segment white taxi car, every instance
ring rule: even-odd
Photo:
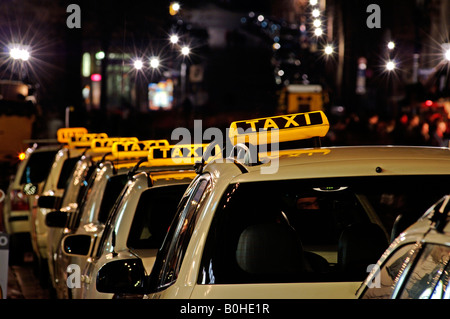
[[[108,137],[109,138],[93,139],[90,148],[81,158],[76,164],[74,169],[68,179],[68,183],[61,200],[60,209],[46,214],[45,219],[46,226],[48,227],[47,242],[47,258],[50,278],[54,289],[57,281],[54,273],[54,269],[61,238],[68,221],[68,217],[75,213],[87,189],[89,179],[95,169],[95,164],[108,158],[112,150],[113,143],[129,141],[138,142],[138,139],[133,137],[128,138]]]
[[[358,291],[357,296],[361,299],[450,299],[450,227],[449,223],[450,195],[446,195],[428,209],[424,215],[415,223],[399,235],[381,257],[364,283]]]
[[[29,194],[41,194],[45,180],[48,175],[54,158],[60,147],[59,145],[40,146],[36,144],[26,150],[24,158],[18,165],[15,175],[11,180],[7,190],[3,210],[3,223],[6,231],[10,236],[11,242],[10,259],[13,264],[22,261],[24,252],[31,249],[31,209],[32,201]]]
[[[45,222],[45,218],[46,214],[58,207],[69,178],[77,162],[90,146],[91,141],[95,138],[107,138],[106,133],[87,133],[86,128],[62,128],[57,131],[58,142],[63,145],[54,158],[51,165],[50,171],[45,180],[43,188],[40,194],[33,197],[31,208],[31,236],[37,271],[40,280],[48,280],[47,244],[48,228]]]
[[[71,298],[78,299],[79,290],[67,286],[67,270],[70,264],[74,264],[81,268],[83,268],[86,261],[85,257],[78,255],[69,256],[62,253],[61,241],[70,234],[82,234],[86,233],[90,234],[102,231],[112,208],[128,180],[128,172],[139,163],[141,158],[147,159],[148,150],[151,146],[164,145],[168,145],[168,141],[164,140],[150,140],[148,141],[137,141],[117,142],[113,143],[112,152],[112,156],[103,161],[99,162],[91,178],[85,195],[75,212],[65,212],[69,213],[68,222],[61,237],[57,240],[58,251],[55,255],[54,268],[54,281],[56,285],[57,294],[58,298]],[[135,168],[140,170],[150,169],[144,164]]]
[[[367,276],[368,265],[374,264],[389,245],[393,221],[404,210],[419,217],[431,198],[448,193],[450,172],[450,151],[446,148],[372,146],[374,147],[352,147],[314,148],[274,151],[259,154],[244,152],[213,160],[201,169],[181,200],[178,211],[159,252],[150,276],[134,289],[139,293],[146,292],[146,297],[151,299],[168,298],[251,298],[285,298],[355,298],[356,291]],[[243,121],[232,123],[229,138],[239,148],[252,150],[254,145],[239,145],[256,139],[258,144],[273,138],[281,144],[299,139],[326,136],[329,126],[324,112],[312,112]],[[100,270],[97,281],[108,276],[107,272]]]
[[[151,270],[158,250],[177,209],[177,205],[188,185],[196,175],[194,171],[194,157],[190,157],[181,163],[176,163],[168,158],[154,158],[150,156],[146,165],[153,167],[158,167],[158,171],[144,171],[129,177],[129,181],[119,197],[120,199],[111,213],[102,234],[93,234],[89,236],[83,235],[72,235],[65,238],[64,246],[67,253],[74,254],[74,250],[78,243],[78,249],[87,252],[88,261],[84,269],[82,269],[80,296],[84,299],[111,298],[113,294],[101,293],[96,288],[96,278],[100,268],[112,268],[119,272],[128,269],[128,265],[140,265],[145,273],[149,274]],[[110,285],[123,287],[135,285],[134,279],[127,277],[114,276],[113,281],[107,282],[106,286]],[[168,149],[172,147],[159,147],[151,149]],[[105,288],[105,282],[100,282],[100,286]],[[206,147],[206,144],[199,147]]]

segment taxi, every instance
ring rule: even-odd
[[[168,145],[168,140],[149,140],[147,141],[126,141],[113,143],[111,155],[103,160],[97,163],[96,167],[89,180],[85,194],[75,211],[66,210],[65,225],[61,236],[57,241],[56,246],[58,250],[54,255],[54,281],[58,298],[73,298],[77,299],[78,290],[67,286],[67,270],[69,266],[73,264],[82,268],[87,259],[76,255],[70,256],[63,254],[61,243],[68,234],[80,234],[101,232],[108,217],[109,213],[127,182],[129,173],[131,169],[142,170],[146,167],[144,163],[139,163],[142,158],[147,158],[148,150],[151,146]],[[48,218],[46,222],[51,223]],[[63,225],[52,225],[60,227]],[[136,166],[138,162],[141,166]]]
[[[205,165],[197,165],[198,176],[191,183],[180,202],[178,210],[159,251],[150,275],[136,284],[135,291],[150,299],[179,298],[273,299],[307,298],[334,299],[355,298],[355,293],[367,276],[367,266],[376,263],[391,241],[392,226],[397,215],[404,210],[419,217],[431,198],[438,198],[449,192],[450,151],[446,148],[373,146],[367,147],[321,147],[318,139],[327,135],[329,122],[322,111],[233,122],[227,134],[235,148],[225,158],[218,156]],[[97,285],[109,275],[100,269]],[[302,149],[291,148],[297,140],[302,141]],[[309,147],[304,148],[307,141],[315,142]],[[263,147],[263,142],[271,147]]]
[[[179,157],[177,161],[172,160],[171,155],[177,153],[174,146],[164,146],[160,147],[151,147],[146,165],[154,168],[158,167],[157,171],[146,170],[139,173],[129,175],[129,179],[106,223],[104,230],[101,234],[79,235],[70,235],[65,238],[63,245],[66,253],[70,255],[76,254],[76,249],[87,252],[86,257],[88,257],[85,268],[81,270],[80,287],[78,297],[86,299],[112,298],[113,294],[99,292],[96,288],[96,280],[99,269],[112,268],[117,271],[128,270],[129,265],[140,265],[143,272],[149,274],[151,270],[158,250],[177,209],[177,205],[188,185],[196,175],[194,169],[195,157],[187,157],[189,153],[185,153],[186,157]],[[134,278],[112,275],[113,280],[106,283],[108,285],[124,287],[128,285],[132,287],[135,285]],[[154,153],[165,154],[165,156],[155,158]],[[105,287],[105,282],[101,282],[100,287]],[[206,149],[207,144],[199,146]],[[195,148],[195,145],[185,147]]]
[[[30,250],[31,240],[31,208],[32,202],[29,194],[41,194],[45,180],[49,172],[54,158],[60,147],[59,145],[42,145],[35,144],[28,148],[24,153],[20,155],[22,159],[19,163],[15,174],[12,178],[7,188],[3,209],[3,223],[5,230],[10,236],[10,260],[12,264],[19,263],[24,259],[24,252]]]
[[[450,200],[450,195],[446,195],[431,206],[419,220],[400,234],[381,257],[357,293],[357,297],[361,299],[450,299],[450,226],[449,222]]]
[[[31,241],[33,249],[38,276],[41,281],[48,279],[47,242],[48,228],[45,222],[45,217],[47,213],[59,207],[62,196],[72,171],[76,164],[83,154],[85,154],[90,145],[91,141],[95,138],[107,138],[106,133],[88,133],[87,128],[77,127],[75,128],[62,128],[57,131],[57,140],[62,145],[51,163],[49,174],[46,176],[42,190],[40,194],[32,196],[31,213]]]
[[[114,142],[124,142],[129,141],[138,142],[138,139],[134,137],[123,138],[117,137],[107,137],[109,138],[92,139],[90,148],[78,161],[68,179],[68,183],[65,189],[61,200],[60,209],[46,214],[45,219],[46,226],[48,227],[47,242],[47,257],[49,272],[49,277],[54,289],[57,281],[54,272],[56,257],[59,250],[60,240],[67,222],[68,217],[76,212],[76,210],[81,202],[87,188],[90,177],[95,170],[96,164],[108,158]]]

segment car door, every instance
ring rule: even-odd
[[[194,180],[187,190],[180,202],[177,212],[155,261],[150,278],[150,287],[155,293],[147,297],[156,299],[165,298],[189,298],[192,291],[192,285],[186,285],[183,278],[178,278],[182,266],[184,262],[188,264],[193,263],[192,257],[185,254],[198,221],[199,208],[210,183],[210,178],[209,174],[204,174]]]

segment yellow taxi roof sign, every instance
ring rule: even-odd
[[[238,121],[231,123],[229,131],[229,137],[234,146],[239,143],[266,144],[273,142],[284,142],[307,139],[317,137],[324,137],[328,133],[329,127],[329,122],[323,111],[316,111],[314,112],[302,113],[283,115],[278,116]]]
[[[160,165],[164,166],[177,165],[193,165],[201,161],[204,156],[207,157],[206,161],[210,158],[220,154],[221,151],[219,145],[215,145],[211,150],[207,147],[211,144],[178,144],[174,145],[169,145],[165,146],[151,147],[148,153],[148,161],[152,163],[152,165]],[[207,154],[208,151],[211,154]]]
[[[57,139],[59,143],[63,144],[67,144],[69,141],[70,137],[77,135],[81,135],[89,133],[87,129],[83,127],[72,127],[70,128],[61,128],[57,130]]]
[[[94,139],[107,139],[108,135],[105,133],[87,133],[85,134],[74,134],[76,135],[70,137],[67,143],[69,147],[76,148],[91,147],[91,144]]]
[[[151,147],[156,146],[169,146],[169,141],[162,139],[160,140],[155,140],[133,141],[129,141],[117,142],[113,143],[112,150],[111,149],[113,156],[117,159],[129,159],[144,158],[148,157],[148,153]]]
[[[101,153],[102,152],[111,152],[113,147],[113,144],[117,142],[131,142],[136,143],[140,140],[136,137],[109,137],[107,138],[93,139],[90,146],[92,151],[95,152]]]

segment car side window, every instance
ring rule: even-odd
[[[188,198],[183,199],[174,220],[171,225],[169,231],[161,249],[163,255],[161,259],[165,261],[161,268],[159,275],[159,287],[164,287],[174,282],[177,278],[184,256],[197,221],[198,216],[197,212],[209,183],[209,175],[206,175],[199,179]]]
[[[35,152],[31,154],[27,164],[25,168],[21,177],[21,184],[32,183],[40,183],[44,181],[49,173],[51,167],[57,152],[55,149],[55,151],[39,152]]]
[[[82,157],[76,157],[74,158],[70,158],[65,160],[63,165],[61,171],[58,181],[57,186],[58,189],[64,189],[67,185],[69,178],[71,175],[77,163],[81,158]]]
[[[370,280],[365,288],[365,290],[361,296],[361,299],[390,299],[395,289],[395,286],[408,263],[413,262],[420,248],[417,244],[407,244],[398,249],[385,261],[380,270],[375,268],[372,272],[369,278]]]
[[[176,184],[147,189],[141,194],[129,233],[127,241],[127,247],[134,249],[159,249],[165,237],[168,228],[172,220],[177,209],[177,202],[182,196],[188,185],[182,184],[176,185]]]
[[[399,298],[404,299],[450,299],[449,293],[446,289],[449,285],[449,273],[450,247],[436,244],[427,244],[424,249],[413,269],[404,276],[408,277],[399,295]]]

